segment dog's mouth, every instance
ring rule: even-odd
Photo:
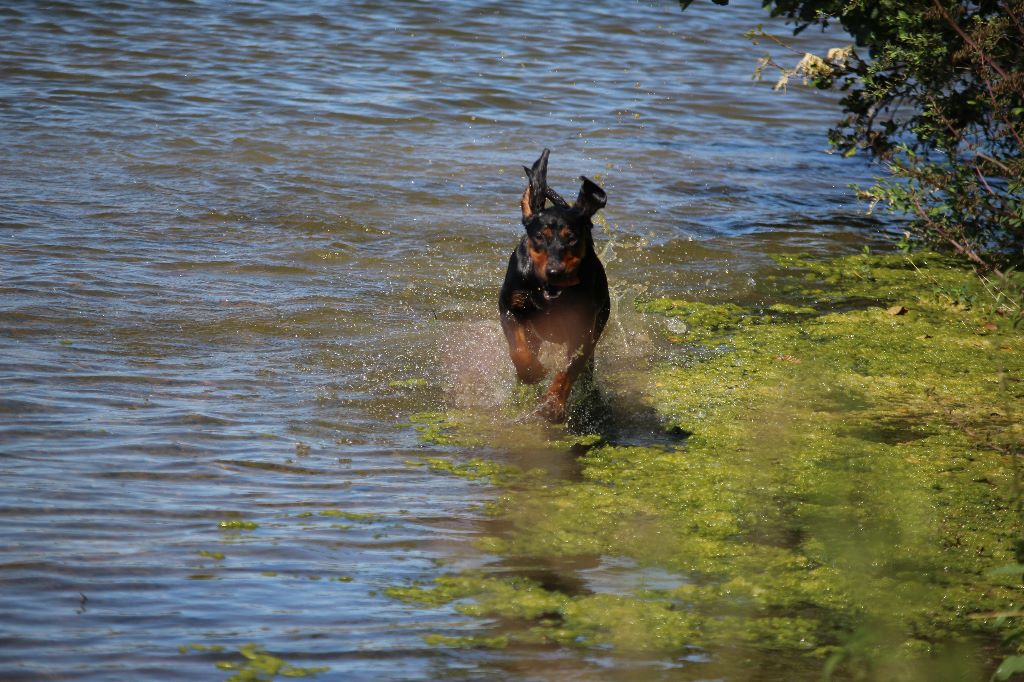
[[[574,272],[559,278],[553,281],[549,279],[542,287],[542,291],[544,299],[550,301],[559,298],[566,289],[576,286],[580,283],[579,277]]]
[[[571,277],[562,281],[556,282],[549,282],[542,288],[543,297],[547,300],[553,300],[559,298],[567,288],[570,288],[579,284],[579,277]]]
[[[553,287],[547,287],[543,289],[543,295],[544,299],[549,301],[554,300],[561,296],[563,292],[563,288]]]

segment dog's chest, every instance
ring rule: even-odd
[[[594,322],[596,312],[593,307],[585,302],[571,296],[567,293],[562,295],[565,300],[559,299],[544,306],[531,315],[529,322],[537,333],[543,340],[554,343],[567,343],[580,338],[582,334],[589,330]]]

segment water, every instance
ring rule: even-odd
[[[756,300],[768,252],[849,250],[873,224],[846,184],[871,180],[872,168],[824,154],[824,132],[837,111],[830,97],[796,88],[784,96],[749,80],[757,55],[741,34],[766,18],[751,2],[724,9],[698,3],[684,14],[671,2],[218,3],[171,0],[142,3],[22,2],[0,8],[0,363],[0,677],[6,680],[216,679],[230,675],[213,665],[251,641],[295,665],[331,667],[318,679],[574,679],[671,675],[671,664],[557,650],[522,653],[439,651],[423,643],[425,633],[474,633],[480,623],[447,610],[412,608],[385,597],[380,590],[453,568],[496,568],[471,544],[487,525],[480,508],[494,493],[488,486],[406,464],[423,455],[459,458],[459,449],[420,444],[408,415],[456,404],[489,405],[510,390],[512,376],[494,322],[497,287],[516,238],[523,166],[551,147],[551,185],[572,197],[579,173],[599,179],[610,197],[599,239],[618,296],[667,292],[713,300]],[[625,312],[615,319],[598,362],[630,362],[659,352]],[[605,589],[663,578],[611,560],[604,566],[581,568],[580,579]],[[485,453],[499,461],[542,463],[556,479],[575,476],[571,456],[496,447]],[[843,43],[840,37],[804,35],[800,42],[819,47]],[[189,644],[222,645],[227,653],[178,650]],[[220,528],[238,520],[259,524],[253,529]]]

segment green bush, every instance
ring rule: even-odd
[[[845,156],[864,151],[883,163],[891,174],[861,194],[864,198],[909,216],[909,240],[951,248],[982,270],[1000,270],[1024,262],[1024,160],[1021,153],[1024,140],[1024,0],[953,2],[945,0],[766,0],[765,7],[794,24],[796,33],[816,25],[823,27],[838,23],[853,37],[854,46],[831,50],[824,58],[808,54],[793,68],[781,68],[780,88],[794,75],[815,86],[845,93],[840,101],[844,116],[829,133],[830,143]],[[758,70],[777,65],[767,56]],[[751,33],[755,39],[769,36],[759,30]],[[680,0],[684,9],[693,1]]]

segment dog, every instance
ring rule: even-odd
[[[541,340],[566,345],[566,365],[558,370],[537,409],[538,414],[553,423],[565,422],[567,400],[574,382],[580,374],[593,369],[593,353],[609,317],[610,301],[606,274],[594,248],[591,217],[606,204],[606,193],[593,181],[581,176],[582,185],[575,203],[571,206],[546,184],[549,149],[545,149],[531,168],[524,167],[528,182],[521,199],[522,220],[526,233],[511,256],[499,297],[500,322],[508,343],[510,356],[520,382],[531,384],[541,381],[547,372],[538,357]]]

